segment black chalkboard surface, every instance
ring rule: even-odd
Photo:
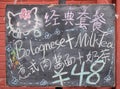
[[[6,9],[6,41],[7,75],[7,84],[11,86],[114,86],[115,84],[115,11],[113,5],[8,5]]]

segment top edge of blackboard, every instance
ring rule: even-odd
[[[39,6],[39,5],[43,6],[43,5],[48,6],[51,5],[56,6],[60,5],[58,6],[65,6],[63,5],[71,6],[75,6],[88,5],[96,5],[109,6],[110,5],[115,6],[115,4],[7,4],[6,7],[9,6],[19,6],[17,5],[22,6],[27,6],[25,5],[32,6]]]

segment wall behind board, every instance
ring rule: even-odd
[[[6,66],[5,49],[5,40],[6,42],[5,33],[5,8],[7,4],[58,4],[58,0],[17,0],[19,1],[15,0],[0,0],[0,89],[55,89],[55,87],[10,87],[6,85]],[[116,84],[114,88],[110,87],[101,87],[97,88],[93,87],[63,87],[63,89],[120,89],[120,69],[119,71],[120,65],[120,58],[119,54],[120,50],[120,17],[119,19],[120,11],[120,0],[67,0],[66,3],[67,4],[106,4],[115,3],[116,7],[116,60],[115,58],[116,62]],[[62,88],[57,88],[60,89]]]

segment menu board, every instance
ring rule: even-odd
[[[7,5],[6,10],[6,54],[7,84],[10,86],[97,86],[115,86],[115,9],[114,5]]]

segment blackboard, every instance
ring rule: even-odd
[[[115,86],[115,9],[114,5],[7,5],[6,10],[6,56],[7,62],[6,60],[7,78],[7,84],[10,86],[97,86],[95,87],[102,86]]]

